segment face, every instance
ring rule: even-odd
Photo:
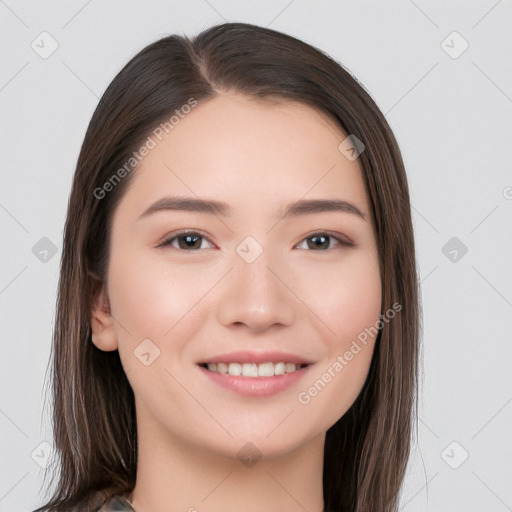
[[[111,246],[106,293],[111,315],[95,310],[92,321],[95,344],[102,350],[117,350],[136,398],[137,422],[169,439],[213,453],[234,456],[245,443],[252,442],[264,456],[274,457],[291,451],[322,435],[344,414],[358,396],[367,375],[376,337],[360,335],[378,322],[381,309],[381,285],[375,236],[359,161],[348,159],[337,147],[347,137],[328,117],[301,103],[263,101],[238,94],[222,94],[196,106],[142,160],[112,219]],[[217,202],[201,209],[169,202],[165,208],[149,208],[162,199],[178,197]],[[237,363],[245,363],[244,373],[278,374],[273,376],[243,376]],[[294,202],[320,200],[306,205],[289,209]],[[326,208],[324,200],[337,201],[338,209]],[[228,375],[220,373],[229,362]],[[209,371],[203,363],[215,364]],[[303,367],[280,363],[308,364]]]

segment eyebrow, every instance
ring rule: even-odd
[[[188,211],[222,216],[227,217],[231,216],[232,211],[228,204],[215,200],[209,200],[191,197],[174,196],[176,197],[167,196],[158,200],[146,209],[139,218],[140,219],[147,217],[155,213],[163,211]],[[354,214],[366,221],[367,214],[363,212],[353,204],[347,201],[338,199],[310,199],[308,200],[301,200],[288,204],[282,217],[282,219],[312,214],[328,212],[340,212]]]

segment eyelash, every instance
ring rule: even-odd
[[[172,241],[184,235],[197,235],[214,245],[208,237],[199,231],[195,231],[184,229],[173,233],[163,240],[157,247],[166,247],[171,246]],[[313,233],[301,240],[298,245],[304,241],[320,235],[326,236],[337,241],[339,246],[344,247],[354,247],[353,243],[339,237],[336,233],[329,231],[318,231]],[[201,249],[192,249],[189,251],[173,247],[184,252],[195,252]],[[333,250],[333,247],[325,250],[313,251],[314,252],[328,252]],[[307,249],[305,250],[312,251],[311,249]]]

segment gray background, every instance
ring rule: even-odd
[[[104,89],[127,60],[148,43],[174,32],[192,35],[221,20],[249,22],[283,31],[321,48],[342,63],[362,82],[385,114],[400,143],[410,182],[424,312],[423,365],[418,432],[401,500],[402,511],[499,512],[512,511],[511,369],[512,276],[509,269],[512,253],[512,176],[511,167],[512,115],[512,0],[432,2],[407,0],[387,2],[198,0],[188,2],[82,1],[54,2],[0,0],[0,65],[1,153],[0,224],[2,243],[0,274],[0,311],[2,320],[0,410],[0,512],[27,511],[41,504],[42,467],[50,461],[52,438],[47,414],[43,410],[46,369],[49,357],[63,228],[72,175],[86,127]]]

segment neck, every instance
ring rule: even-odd
[[[285,510],[289,512],[321,512],[323,508],[323,464],[325,433],[312,439],[292,452],[268,458],[263,454],[249,462],[246,457],[238,457],[236,448],[232,457],[205,448],[192,445],[149,422],[145,424],[138,421],[138,455],[136,484],[130,497],[130,501],[137,512],[222,512],[240,510],[247,512],[269,512]],[[240,442],[240,449],[246,442]]]

